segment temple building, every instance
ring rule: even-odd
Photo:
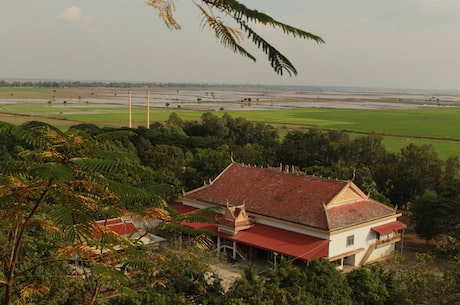
[[[215,236],[217,251],[227,251],[234,259],[250,260],[263,257],[274,260],[279,255],[298,260],[306,261],[317,258],[326,259],[337,264],[338,268],[358,266],[385,258],[392,254],[397,242],[401,242],[406,225],[397,220],[401,215],[392,207],[383,204],[370,198],[351,181],[338,180],[312,176],[290,169],[253,167],[232,162],[221,174],[204,186],[184,193],[174,208],[183,213],[202,208],[214,206],[223,208],[221,214],[215,216],[215,224],[201,223],[187,223],[188,226],[212,231]]]

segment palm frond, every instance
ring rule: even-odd
[[[193,242],[195,246],[196,247],[203,250],[211,248],[213,246],[213,242],[211,237],[209,233],[207,232],[203,233],[205,234],[201,234],[193,237]]]
[[[275,28],[281,28],[284,33],[290,35],[294,37],[308,39],[312,40],[318,43],[324,43],[324,41],[321,37],[278,21],[266,14],[249,8],[235,0],[203,0],[201,1],[213,7],[215,7],[232,15],[235,20],[240,21],[247,21],[271,26]]]
[[[150,269],[153,265],[153,264],[144,258],[140,257],[138,258],[140,259],[130,259],[124,262],[122,266],[123,271],[124,270],[128,269],[145,270]]]
[[[189,212],[191,213],[183,214],[182,216],[183,222],[190,223],[200,222],[201,223],[208,223],[212,224],[216,222],[208,216],[209,215],[204,214]]]
[[[255,61],[255,57],[251,54],[240,44],[242,32],[225,24],[219,16],[217,17],[212,13],[213,9],[219,13],[234,20],[247,35],[250,40],[267,55],[272,67],[276,73],[282,75],[286,71],[290,76],[297,75],[297,71],[291,62],[281,53],[253,30],[247,23],[269,26],[282,30],[284,34],[297,38],[308,39],[320,44],[324,43],[324,40],[319,36],[279,21],[266,14],[253,9],[250,9],[236,0],[201,0],[202,5],[195,3],[203,15],[202,27],[209,26],[214,32],[219,41],[226,47],[231,49],[234,52]],[[169,28],[180,28],[173,17],[174,5],[173,0],[150,0],[146,3],[155,8],[160,12],[160,16]],[[208,7],[208,12],[204,7]]]
[[[49,124],[42,122],[36,121],[32,121],[23,124],[20,128],[13,130],[18,138],[36,147],[43,149],[49,149],[57,145],[61,145],[67,141],[67,136],[62,131],[55,127]]]
[[[194,222],[211,223],[215,223],[213,216],[217,214],[222,212],[222,207],[214,206],[195,210],[182,214],[168,206],[169,207],[165,207],[165,208],[171,216],[172,218],[177,220],[178,222],[182,222],[182,221],[191,223]]]
[[[43,230],[50,234],[56,234],[60,235],[63,233],[62,232],[58,226],[57,226],[52,222],[48,220],[40,218],[36,218],[31,221],[31,224],[33,224],[39,227]]]
[[[155,8],[159,11],[159,15],[169,29],[172,29],[179,30],[181,27],[173,17],[173,11],[175,10],[174,1],[172,0],[151,0],[147,1],[147,5],[148,5]]]
[[[11,161],[0,161],[0,171],[4,176],[15,175],[20,175],[28,171],[28,169],[32,166],[32,162],[29,160],[13,160]]]
[[[29,171],[29,175],[35,179],[51,179],[57,182],[66,182],[74,179],[74,173],[67,167],[61,164],[45,163],[32,167]]]
[[[197,6],[201,11],[203,16],[202,23],[201,22],[203,29],[207,24],[215,33],[216,37],[225,47],[230,48],[233,52],[237,53],[254,61],[256,61],[256,58],[243,48],[240,44],[242,37],[242,33],[237,29],[227,26],[220,20],[212,16],[201,6],[197,4]]]
[[[31,297],[35,295],[42,295],[49,292],[50,288],[46,286],[42,285],[37,282],[28,285],[22,288],[20,292],[20,295],[22,299],[26,299]]]
[[[203,229],[190,228],[178,223],[170,222],[172,223],[166,223],[161,226],[161,230],[167,232],[179,235],[184,235],[196,237],[202,235],[210,236],[213,234],[212,231],[207,230]]]
[[[119,162],[118,160],[96,159],[73,159],[72,162],[74,164],[80,169],[84,171],[87,171],[94,174],[95,173],[101,174],[103,175],[108,174],[113,172],[117,172],[124,169],[127,170],[127,165],[123,162]]]
[[[131,151],[110,150],[93,148],[90,155],[97,159],[102,159],[119,160],[129,164],[132,163],[136,162],[140,159],[139,158],[136,154]]]
[[[250,28],[247,24],[242,22],[240,23],[242,27],[248,34],[248,38],[252,40],[255,45],[259,48],[261,48],[263,52],[267,55],[272,67],[277,74],[283,75],[283,71],[286,71],[291,77],[292,74],[297,75],[297,71],[293,64],[280,52],[269,43]]]

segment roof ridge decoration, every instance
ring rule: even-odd
[[[325,216],[326,220],[326,226],[327,230],[330,230],[330,221],[329,216],[327,212],[327,206],[324,202],[323,204],[323,212]]]
[[[246,230],[251,228],[256,224],[251,221],[245,207],[245,202],[239,205],[232,206],[227,199],[227,206],[223,215],[217,218],[218,232],[225,233],[229,235],[236,235],[240,231]]]
[[[339,205],[346,204],[354,202],[361,200],[367,200],[369,197],[355,184],[351,181],[348,181],[346,185],[326,204],[326,208]]]
[[[262,167],[264,166],[259,167],[255,166],[256,168],[260,168],[262,169],[275,171],[288,174],[293,174],[299,176],[304,176],[317,179],[323,180],[327,180],[341,182],[348,182],[351,180],[347,180],[336,178],[331,178],[330,176],[326,178],[321,175],[310,174],[305,171],[299,170],[296,169],[295,165],[284,165],[284,169],[283,170],[283,165],[282,163],[277,167]],[[247,166],[244,164],[238,163],[242,166]]]
[[[232,161],[220,174],[213,179],[209,179],[209,181],[211,186],[214,182],[215,181],[221,177],[233,164],[237,164],[236,162]]]

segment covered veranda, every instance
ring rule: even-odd
[[[297,260],[307,261],[318,258],[324,258],[328,256],[329,241],[327,240],[263,224],[257,223],[251,228],[231,235],[218,231],[217,224],[195,222],[189,223],[184,221],[183,225],[193,228],[211,231],[216,238],[216,250],[220,252],[229,251],[230,256],[235,260],[239,258],[250,262],[257,258],[257,254],[263,253],[267,253],[268,257],[275,259],[279,255],[291,258]],[[180,204],[172,207],[178,211],[184,213],[195,210],[196,208]]]

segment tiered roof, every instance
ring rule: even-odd
[[[245,204],[247,213],[255,216],[259,215],[329,231],[340,229],[372,220],[396,214],[394,209],[368,198],[353,182],[349,181],[328,179],[307,175],[297,172],[287,172],[279,169],[255,167],[232,163],[214,180],[209,184],[185,194],[183,199],[195,201],[210,205],[219,205],[226,208],[228,202],[233,205]]]

